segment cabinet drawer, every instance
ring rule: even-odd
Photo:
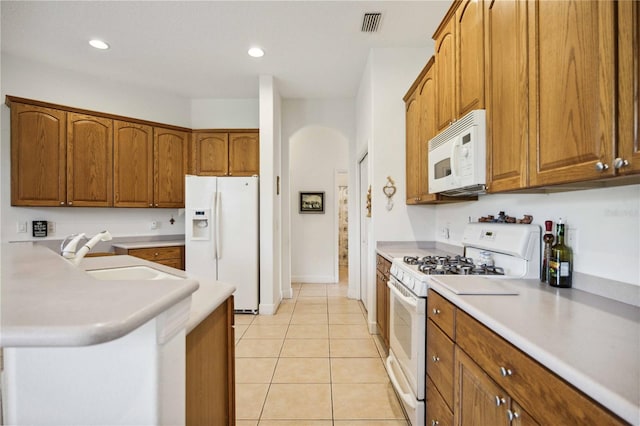
[[[176,258],[178,259],[164,259],[156,260],[155,262],[163,265],[171,267],[177,269],[184,269],[182,263],[182,259],[180,258]]]
[[[155,248],[133,249],[129,250],[128,253],[129,255],[141,258],[146,260],[155,261],[166,259],[180,259],[182,255],[182,248],[178,246],[174,246],[172,247],[159,247]]]
[[[454,422],[453,414],[436,388],[433,382],[427,377],[426,404],[426,414],[427,412],[426,423],[427,426],[433,425],[444,426],[453,426]]]
[[[625,423],[585,395],[481,324],[464,312],[459,310],[456,319],[456,343],[501,387],[541,424],[617,425]],[[508,370],[504,376],[502,369]]]
[[[437,387],[448,406],[453,408],[454,396],[454,342],[449,339],[432,321],[427,321],[427,341],[426,364],[427,375]]]
[[[427,310],[428,318],[432,320],[436,324],[453,340],[455,340],[455,313],[456,309],[454,305],[449,302],[435,291],[429,290],[427,302]]]

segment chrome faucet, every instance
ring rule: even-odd
[[[112,239],[111,234],[105,230],[95,235],[89,240],[84,233],[68,236],[61,245],[61,255],[76,265],[78,265],[82,259],[99,241],[108,241]],[[88,239],[87,243],[78,250],[76,245],[83,239]],[[67,243],[70,238],[71,240]]]

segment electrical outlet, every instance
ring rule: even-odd
[[[55,222],[49,221],[47,222],[48,234],[50,235],[55,233],[56,225],[55,227]]]
[[[17,233],[27,233],[27,222],[17,222]]]
[[[156,221],[151,221],[150,225],[150,229],[153,230],[157,229],[159,227],[159,223]]]
[[[579,238],[579,233],[577,228],[568,228],[567,232],[567,236],[566,243],[572,250],[575,254],[577,251],[579,241],[578,236]]]
[[[440,237],[445,239],[449,239],[449,228],[447,227],[441,227],[440,230]]]

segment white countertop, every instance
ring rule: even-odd
[[[552,371],[631,424],[640,425],[640,308],[575,289],[554,289],[535,280],[501,280],[518,290],[519,295],[457,295],[436,282],[432,282],[431,287],[453,303]],[[456,277],[438,276],[446,284],[448,279]]]
[[[185,240],[162,240],[160,241],[143,241],[125,242],[115,243],[111,246],[129,250],[134,249],[160,247],[185,246]]]
[[[131,256],[109,256],[83,259],[78,268],[47,248],[29,243],[3,244],[2,251],[1,326],[0,345],[4,347],[35,346],[86,346],[105,342],[124,336],[178,302],[188,297],[198,289],[198,282],[181,271]],[[176,275],[185,276],[184,280],[129,281],[125,280],[111,281],[97,280],[83,270],[144,265]],[[205,302],[196,300],[194,304],[200,312]],[[208,308],[215,309],[216,298]],[[230,289],[225,286],[221,293],[226,294]]]

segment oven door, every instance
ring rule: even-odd
[[[391,293],[390,304],[390,334],[389,339],[390,347],[394,360],[403,374],[405,380],[409,385],[412,392],[418,400],[425,400],[425,394],[426,308],[426,298],[421,298],[415,295],[394,278],[390,277],[388,284]]]

